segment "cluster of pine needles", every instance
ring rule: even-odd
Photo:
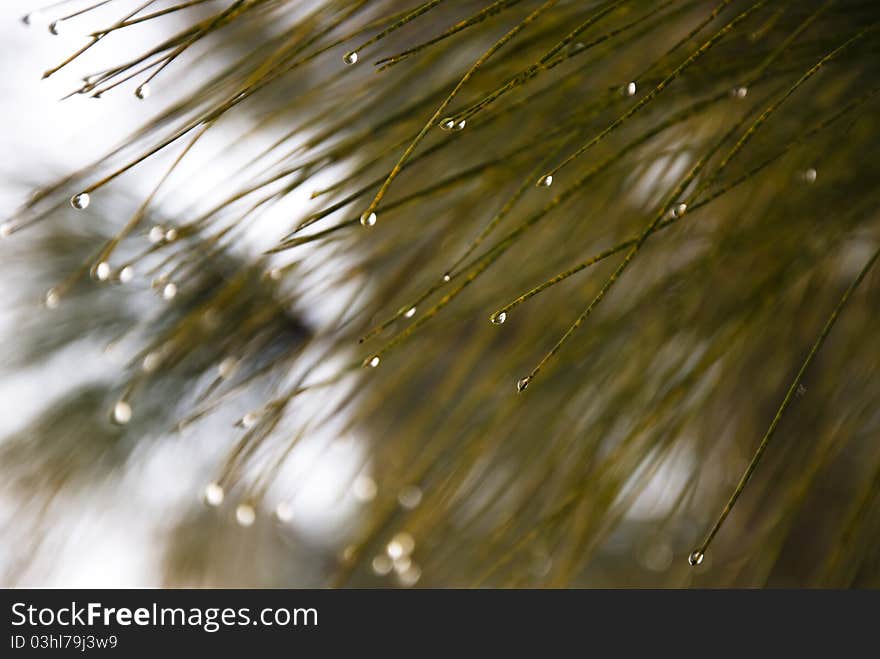
[[[61,402],[24,434],[44,440],[3,444],[42,472],[18,479],[29,496],[48,498],[130,459],[141,436],[196,428],[210,415],[231,409],[240,421],[221,440],[230,447],[205,496],[220,508],[212,524],[236,517],[244,526],[272,515],[271,484],[300,442],[323,423],[365,436],[374,490],[340,551],[320,564],[320,583],[381,586],[396,572],[406,586],[880,586],[880,344],[877,339],[880,238],[880,6],[872,0],[314,0],[68,0],[41,10],[50,31],[70,30],[100,11],[80,48],[44,75],[67,75],[86,53],[146,22],[167,27],[165,39],[72,85],[71,95],[133,94],[143,101],[144,125],[100,160],[41,188],[1,228],[9,239],[33,229],[37,253],[55,278],[43,292],[46,307],[19,348],[21,363],[44,357],[85,330],[113,338],[137,335],[129,365],[107,391],[82,391]],[[217,134],[228,150],[259,143],[259,150],[218,175],[199,207],[164,218],[160,202],[191,184],[179,171]],[[56,437],[67,419],[109,416],[107,438],[84,441],[85,431]],[[141,280],[162,302],[146,319],[128,308],[126,291]],[[153,192],[145,198],[126,196],[126,184],[149,164]],[[180,546],[167,569],[183,569]],[[257,233],[257,253],[240,248]]]

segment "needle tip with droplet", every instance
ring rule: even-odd
[[[699,565],[703,562],[704,558],[704,553],[699,550],[695,550],[688,556],[688,561],[689,565],[694,567]]]
[[[90,202],[90,195],[84,191],[73,196],[70,201],[71,205],[74,209],[80,210],[84,210],[89,206]]]

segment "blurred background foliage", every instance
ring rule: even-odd
[[[41,17],[58,32],[89,21],[89,53],[147,21],[162,28],[147,46],[133,45],[70,88],[78,96],[138,95],[144,124],[105,156],[53,181],[36,180],[34,195],[4,224],[4,272],[19,283],[15,334],[4,341],[3,372],[27,370],[70,346],[64,368],[77,369],[76,346],[87,338],[123,355],[110,376],[66,390],[0,444],[4,491],[17,509],[5,522],[5,583],[42,584],[40,570],[28,569],[58,523],[127,493],[129,474],[159,446],[189,444],[200,483],[174,504],[145,508],[157,585],[519,587],[880,586],[880,412],[879,273],[867,270],[802,379],[795,377],[833,310],[878,250],[880,5],[864,0],[475,1],[221,0],[176,3],[115,0],[78,15],[94,3],[70,0],[27,17],[32,30]],[[344,442],[363,448],[326,513],[339,523],[319,541],[291,523],[311,463]],[[752,477],[697,566],[688,564],[737,485],[791,386],[794,393]],[[165,468],[148,479],[160,491],[176,474]],[[303,448],[316,433],[328,437],[317,450]],[[342,516],[339,499],[356,502]]]

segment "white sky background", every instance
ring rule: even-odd
[[[46,183],[101,156],[173,96],[187,90],[186,67],[171,67],[151,84],[153,95],[144,102],[134,98],[135,81],[97,101],[82,95],[59,103],[59,99],[78,86],[80,77],[132,56],[161,35],[175,20],[130,29],[124,39],[107,38],[78,64],[48,80],[40,80],[43,71],[64,59],[85,42],[83,35],[102,24],[101,16],[117,17],[121,10],[143,3],[123,0],[120,7],[69,23],[58,37],[49,33],[46,20],[26,28],[20,18],[42,4],[31,0],[1,0],[0,5],[0,183],[0,208],[7,210],[0,222],[30,194],[11,179],[10,173]],[[160,584],[161,533],[169,519],[194,504],[226,448],[237,439],[237,432],[225,422],[201,428],[196,439],[164,441],[140,455],[137,463],[84,495],[58,501],[53,512],[57,524],[22,580],[23,585],[54,586],[150,586]],[[345,419],[316,425],[288,464],[266,502],[269,507],[293,495],[293,528],[312,542],[336,551],[351,527],[360,503],[346,491],[364,459],[364,447],[357,437],[337,437]],[[86,340],[53,357],[49,363],[23,373],[0,372],[0,438],[24,425],[52,401],[76,383],[113,379],[128,355],[105,355],[96,342]],[[202,203],[211,186],[235,168],[239,154],[222,151],[228,136],[217,131],[212,140],[206,140],[203,154],[178,171],[186,186],[175,186],[173,198],[159,200],[160,209],[172,218],[176,210]],[[309,189],[299,191],[259,220],[244,247],[255,254],[274,235],[259,229],[283,217],[287,227],[292,213],[306,215]],[[15,235],[0,247],[0,338],[4,351],[15,351],[15,336],[7,310],[16,293],[4,281],[3,250],[14,250]],[[296,412],[304,416],[335,404],[356,382],[345,382],[297,399]],[[149,163],[123,178],[124,189],[136,199],[147,195],[168,162]],[[319,327],[334,317],[351,296],[350,289],[323,296],[322,306],[302,305],[307,322]],[[0,528],[27,528],[17,501],[0,498]],[[0,574],[5,572],[19,538],[0,538]],[[253,150],[271,143],[278,135],[261,134],[247,146]],[[94,2],[73,2],[58,10],[66,13]],[[100,192],[92,197],[92,205],[101,205]],[[316,355],[307,353],[302,362],[311,363]],[[235,501],[225,503],[231,517]],[[177,4],[159,1],[156,8]],[[48,313],[34,304],[34,313]],[[331,371],[336,365],[326,364],[323,371]],[[199,71],[202,80],[210,68]]]

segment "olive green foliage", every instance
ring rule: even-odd
[[[150,417],[153,432],[198,427],[204,418],[250,395],[266,407],[254,428],[228,430],[229,458],[215,473],[231,498],[257,504],[303,434],[332,416],[367,438],[378,496],[365,507],[343,553],[325,560],[310,582],[340,585],[385,585],[370,565],[397,531],[412,534],[423,586],[880,586],[880,361],[877,253],[880,127],[880,4],[862,0],[481,1],[222,0],[184,3],[170,15],[167,41],[87,79],[79,93],[109,95],[149,83],[161,111],[107,157],[45,188],[16,216],[22,230],[42,226],[48,266],[63,252],[45,244],[64,226],[95,223],[103,202],[150,158],[170,172],[156,181],[158,195],[187,185],[173,173],[214,132],[226,128],[232,144],[280,134],[255,158],[218,181],[207,211],[162,220],[178,235],[143,249],[152,199],[124,199],[122,220],[108,222],[54,283],[68,328],[84,327],[68,307],[108,325],[126,324],[124,302],[102,310],[88,271],[106,260],[116,278],[125,264],[177,287],[178,295],[141,329],[142,340],[99,417],[121,391],[135,408],[129,442],[146,435],[141,407],[173,401],[172,409]],[[255,218],[301,189],[313,194],[305,209],[273,223],[265,255],[241,258],[235,248]],[[191,539],[177,543],[168,561],[169,583],[274,583],[252,572],[194,577],[187,566],[199,552]],[[161,83],[181,61],[221,61],[220,71],[174,102],[162,104]],[[282,422],[299,396],[344,383],[353,391],[291,428]],[[320,328],[303,319],[301,304],[319,305],[334,289],[352,297],[335,319]],[[95,35],[94,43],[155,11],[118,1],[120,22]],[[339,363],[334,375],[317,377],[302,355],[314,347]],[[202,375],[230,354],[245,368],[223,383]],[[186,519],[198,517],[205,538],[232,513],[204,513],[195,499]],[[288,583],[293,551],[273,553],[279,583]],[[423,495],[418,507],[401,507],[398,494],[416,485]],[[85,211],[59,209],[82,190],[92,198]],[[160,367],[145,373],[140,363],[152,351],[162,352]],[[123,455],[96,447],[109,471]],[[706,557],[692,568],[687,559],[695,547]]]

